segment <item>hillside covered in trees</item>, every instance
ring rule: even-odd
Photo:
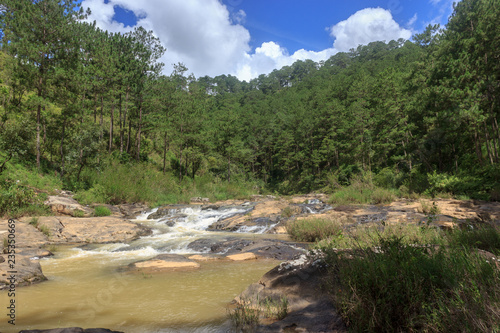
[[[169,76],[163,75],[159,58],[166,51],[154,34],[140,27],[125,35],[106,32],[84,21],[86,14],[74,1],[38,0],[4,0],[0,6],[0,179],[3,193],[12,192],[21,169],[41,175],[57,186],[76,191],[94,201],[120,202],[129,200],[156,203],[182,200],[182,195],[216,193],[215,199],[241,195],[244,188],[251,192],[265,191],[287,194],[321,191],[331,192],[361,177],[403,195],[448,193],[482,199],[500,200],[500,26],[500,7],[497,1],[465,0],[458,3],[446,27],[431,26],[408,41],[375,42],[333,56],[325,62],[300,61],[245,83],[230,75],[195,78],[182,63]],[[123,186],[134,186],[164,195],[137,193],[129,196]]]

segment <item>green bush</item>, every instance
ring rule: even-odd
[[[342,237],[342,228],[341,224],[337,221],[328,220],[324,219],[303,219],[287,223],[287,232],[291,236],[293,240],[304,242],[313,242],[332,237]]]
[[[458,247],[462,246],[471,249],[476,248],[490,252],[500,256],[500,227],[490,224],[472,224],[467,226],[463,229],[455,230],[451,233],[448,234],[448,239],[451,246]]]
[[[351,331],[364,332],[492,332],[500,331],[500,270],[492,263],[488,262],[477,254],[459,247],[448,250],[444,247],[408,246],[400,238],[394,236],[380,239],[377,248],[359,248],[346,254],[325,247],[326,258],[330,271],[328,288],[340,312]]]
[[[28,186],[22,185],[19,182],[8,179],[0,179],[0,216],[7,215],[11,218],[16,218],[25,215],[46,215],[50,212],[47,207],[43,205],[43,201],[46,196],[40,195]]]
[[[108,207],[102,206],[96,206],[94,210],[94,216],[100,217],[103,216],[109,216],[111,215],[111,211]]]

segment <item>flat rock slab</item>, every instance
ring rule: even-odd
[[[78,211],[85,216],[93,216],[93,210],[80,204],[74,199],[70,197],[56,196],[49,196],[47,200],[43,203],[48,206],[49,206],[52,211],[57,214],[68,215],[74,216],[76,211]]]
[[[75,243],[101,243],[124,242],[134,240],[140,236],[149,234],[152,231],[140,225],[118,217],[100,217],[78,218],[63,216],[52,216],[48,217],[38,217],[38,229],[46,228],[49,232],[49,236],[46,242],[54,244]]]
[[[248,252],[246,253],[245,253],[230,255],[226,256],[227,259],[234,261],[241,261],[252,260],[256,260],[257,258],[257,257],[254,253]]]
[[[75,328],[60,328],[56,329],[38,330],[23,330],[18,333],[122,333],[124,332],[118,331],[114,331],[107,329],[98,328],[90,329],[85,329],[79,328],[73,327]]]
[[[200,267],[200,264],[181,255],[171,254],[163,254],[150,259],[145,261],[141,261],[133,263],[128,266],[128,269],[132,271],[151,272],[171,271],[177,269],[195,269]]]
[[[43,274],[39,262],[35,260],[31,260],[29,256],[18,254],[16,254],[15,263],[15,274],[9,273],[13,269],[10,267],[11,261],[10,263],[6,254],[1,256],[6,260],[0,263],[0,290],[12,288],[12,286],[25,286],[47,280]],[[14,279],[10,279],[14,276]]]

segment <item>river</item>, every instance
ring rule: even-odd
[[[190,254],[197,253],[186,246],[199,238],[225,239],[229,233],[207,231],[208,226],[222,218],[236,214],[243,214],[250,208],[239,206],[204,211],[199,207],[187,207],[173,211],[167,216],[154,220],[147,220],[147,216],[155,210],[139,215],[135,221],[151,228],[154,232],[150,236],[142,237],[128,244],[123,243],[79,246],[58,246],[53,257],[40,259],[41,266],[48,281],[31,286],[18,288],[16,294],[16,327],[3,327],[0,331],[6,333],[17,332],[23,329],[41,329],[67,327],[95,328],[100,327],[131,333],[176,332],[217,332],[232,331],[227,318],[227,304],[250,284],[256,282],[267,271],[279,263],[274,260],[259,260],[240,262],[221,260],[202,262],[199,269],[149,274],[127,272],[122,269],[131,263],[151,258],[163,253]],[[240,230],[229,235],[245,238],[274,237],[264,233],[272,225],[251,230]],[[8,304],[7,292],[0,292],[0,304]],[[166,220],[177,222],[171,227],[166,225]]]

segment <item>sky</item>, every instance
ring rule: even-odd
[[[88,21],[95,21],[99,28],[113,32],[126,33],[138,25],[153,31],[167,50],[160,60],[165,64],[164,75],[171,75],[173,64],[182,63],[197,77],[205,76],[232,75],[247,81],[300,60],[310,59],[317,62],[326,59],[339,52],[346,52],[353,48],[375,41],[386,41],[411,38],[414,34],[422,32],[428,24],[440,24],[444,26],[453,10],[453,0],[241,0],[82,0],[81,6],[92,11]]]

